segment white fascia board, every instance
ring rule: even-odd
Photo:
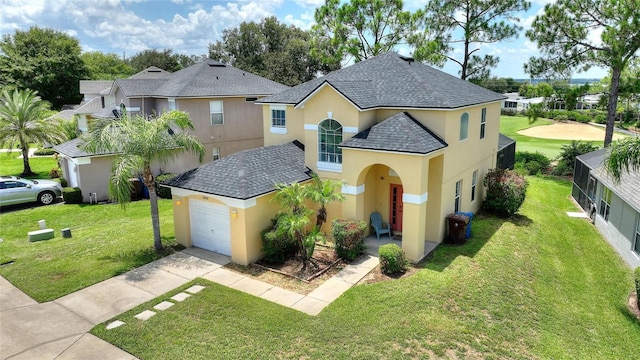
[[[256,197],[244,200],[204,193],[186,189],[168,186],[171,190],[172,195],[183,197],[197,196],[201,197],[212,198],[217,200],[223,203],[228,206],[237,208],[241,209],[245,209],[253,207],[257,204]]]
[[[313,91],[305,97],[297,104],[294,107],[294,109],[303,108],[305,103],[317,93],[321,90],[326,86],[330,87],[338,94],[344,99],[357,109],[359,111],[363,111],[362,109],[358,107],[358,106],[345,96],[328,82],[325,80],[324,82]]]

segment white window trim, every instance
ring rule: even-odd
[[[269,107],[270,119],[270,133],[277,134],[287,134],[286,119],[286,105],[270,105]],[[285,125],[283,126],[274,126],[273,123],[273,110],[284,111],[285,111]]]
[[[482,139],[486,138],[486,116],[487,110],[486,108],[482,108],[481,113],[480,136],[480,139]]]
[[[222,100],[211,100],[210,103],[209,121],[211,126],[215,126],[224,125],[225,121],[224,116],[224,105]],[[222,123],[220,124],[213,124],[212,122],[211,115],[214,114],[222,114]],[[214,112],[212,108],[213,103],[220,103],[221,111],[219,112],[216,111]]]
[[[282,135],[287,134],[287,128],[285,127],[272,127],[274,126],[270,127],[270,133],[274,134],[278,134]]]
[[[342,173],[342,164],[326,162],[322,162],[318,161],[317,164],[317,169],[321,171],[334,172],[338,173]]]
[[[458,212],[461,211],[462,199],[462,180],[460,180],[455,183],[454,202],[454,212]],[[457,203],[458,209],[455,208]],[[459,188],[458,184],[460,184]]]
[[[168,111],[177,110],[176,98],[168,98]]]
[[[220,150],[221,150],[219,146],[217,146],[212,148],[212,157],[213,161],[219,160],[221,158],[220,154]],[[217,159],[216,157],[217,155]]]
[[[476,200],[477,196],[476,192],[477,188],[477,178],[478,170],[475,170],[472,175],[471,192],[471,200],[472,204]]]
[[[469,125],[470,121],[468,113],[467,114],[466,112],[461,115],[460,120],[459,141],[461,142],[467,140],[469,137]],[[467,115],[466,118],[466,133],[464,138],[462,138],[462,132],[463,126],[462,126],[465,113]]]

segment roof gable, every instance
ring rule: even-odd
[[[327,82],[362,110],[377,108],[410,108],[453,109],[503,100],[505,96],[491,91],[438,70],[394,53],[386,53],[357,63],[331,73],[325,76],[294,87],[259,101],[261,103],[274,103],[299,104],[310,95],[323,82]]]
[[[407,153],[426,154],[442,149],[448,146],[446,142],[440,138],[410,115],[405,112],[401,112],[357,134],[351,138],[344,141],[339,147]]]

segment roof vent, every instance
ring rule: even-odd
[[[159,73],[163,71],[160,70],[148,70],[149,73]]]
[[[209,67],[226,67],[226,65],[220,62],[212,60],[209,60],[207,63]]]
[[[398,55],[400,58],[401,59],[405,61],[409,64],[410,64],[416,60],[412,57],[408,56]]]

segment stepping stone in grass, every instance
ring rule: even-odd
[[[179,293],[170,298],[173,300],[180,302],[184,301],[186,299],[191,296],[192,295],[190,295],[186,293]]]
[[[145,321],[147,320],[156,314],[155,312],[148,310],[146,310],[134,316],[136,318]]]
[[[154,309],[159,310],[165,310],[169,308],[174,305],[174,303],[166,301],[164,301],[154,306]]]
[[[185,291],[189,293],[194,294],[198,293],[206,287],[199,285],[194,285],[189,288],[185,290]]]
[[[125,324],[124,322],[117,320],[110,323],[106,326],[106,329],[109,330],[113,329]]]

